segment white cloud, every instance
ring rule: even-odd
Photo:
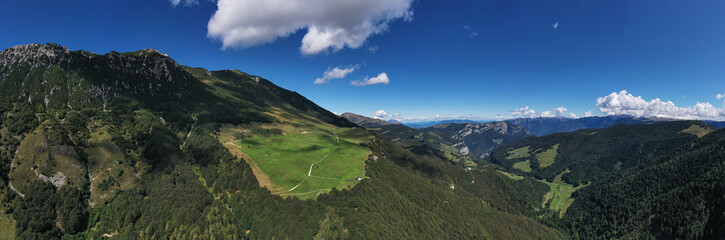
[[[351,84],[355,86],[362,86],[378,84],[389,84],[390,81],[386,73],[382,73],[377,76],[378,77],[370,78],[365,78],[364,80],[360,81],[352,81]]]
[[[398,19],[411,20],[413,13],[411,7],[412,0],[218,0],[218,9],[208,23],[208,37],[221,40],[224,48],[245,48],[275,41],[276,39],[287,37],[301,30],[307,30],[302,41],[301,52],[306,55],[314,55],[331,49],[335,51],[346,47],[353,48],[359,48],[372,35],[380,34],[388,29],[389,23]]]
[[[529,109],[529,106],[527,106],[523,108],[516,109],[510,112],[511,115],[521,117],[536,117],[536,111],[532,109]]]
[[[716,95],[716,99],[720,100],[721,99],[725,98],[725,93],[721,93],[723,94],[718,94]]]
[[[340,79],[345,77],[349,74],[358,69],[358,65],[346,68],[344,68],[336,67],[332,69],[328,68],[328,70],[324,73],[322,78],[317,78],[314,82],[314,84],[323,84],[329,82],[329,80],[336,79]]]
[[[375,116],[379,118],[382,118],[387,116],[388,115],[386,111],[384,110],[379,110],[375,112]]]
[[[554,30],[558,29],[559,23],[558,21],[556,22],[552,25],[553,29],[556,29]]]
[[[534,110],[526,106],[526,107],[513,110],[509,114],[515,117],[530,118],[544,117],[543,118],[559,116],[562,116],[569,110],[563,106],[553,109],[553,111],[545,111],[538,113]],[[567,117],[574,118],[578,118],[577,114],[569,113]]]
[[[170,1],[173,6],[177,6],[183,2],[185,6],[189,6],[193,5],[198,4],[198,0],[170,0]]]
[[[368,48],[369,51],[373,53],[375,53],[379,50],[379,46],[375,45],[376,46],[372,46]]]
[[[591,109],[590,111],[586,112],[585,111],[584,117],[589,117],[593,116]]]
[[[694,106],[680,107],[676,106],[672,101],[663,101],[658,98],[653,99],[649,101],[644,100],[641,96],[636,97],[624,90],[618,93],[614,92],[607,96],[598,98],[596,104],[602,112],[608,115],[618,115],[623,114],[627,115],[684,119],[693,119],[725,117],[725,109],[718,108],[707,102],[702,103],[698,101]]]
[[[394,119],[399,120],[401,119],[401,114],[399,113],[394,113],[390,116]]]
[[[478,29],[474,28],[469,25],[464,25],[464,30],[465,30],[469,33],[469,37],[473,38],[474,37],[478,36]]]

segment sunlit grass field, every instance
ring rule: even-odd
[[[365,178],[364,164],[370,153],[369,149],[361,145],[361,142],[369,140],[371,136],[367,131],[357,128],[339,128],[323,123],[307,121],[303,118],[296,118],[289,122],[248,126],[225,127],[221,129],[232,144],[248,158],[246,160],[258,170],[258,178],[269,182],[267,187],[275,193],[284,196],[294,196],[302,199],[315,198],[320,193],[326,193],[335,188],[339,189],[348,188],[359,182],[358,177]],[[237,137],[228,137],[235,134]]]

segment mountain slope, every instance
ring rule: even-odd
[[[576,194],[577,201],[572,205],[564,220],[567,227],[581,238],[645,238],[668,239],[722,239],[725,235],[725,160],[725,131],[721,130],[705,136],[696,142],[687,145],[648,164],[608,178],[597,185],[584,189]]]
[[[504,122],[489,122],[491,123],[472,124],[474,123],[462,124],[442,124],[431,127],[421,129],[420,131],[427,134],[438,136],[451,143],[452,147],[458,150],[461,154],[465,155],[469,153],[478,157],[483,158],[488,156],[494,148],[502,144],[519,140],[531,135],[527,130],[517,125]]]
[[[636,117],[624,115],[617,115],[615,116],[594,117],[574,118],[555,117],[547,118],[523,118],[508,120],[506,121],[523,127],[536,136],[543,136],[555,133],[566,132],[571,132],[582,129],[592,129],[605,128],[620,124],[642,124],[666,121],[670,121],[668,119],[648,118]]]
[[[421,157],[360,129],[353,130],[356,125],[325,110],[296,93],[278,87],[267,80],[237,71],[212,71],[181,66],[165,55],[153,50],[99,55],[82,51],[71,51],[54,44],[11,47],[0,54],[0,100],[2,175],[0,190],[3,210],[11,212],[16,221],[16,234],[21,238],[57,239],[63,237],[94,238],[113,236],[123,239],[194,239],[211,236],[227,239],[311,238],[328,234],[324,229],[336,229],[334,233],[360,239],[375,236],[390,238],[548,239],[564,237],[558,232],[522,214],[545,191],[545,186],[532,182],[513,182],[494,172],[470,172],[431,156]],[[290,176],[331,189],[303,192],[305,197],[286,196],[273,188],[288,187],[277,171],[291,166]],[[297,162],[306,152],[324,155],[310,165]],[[326,157],[350,152],[363,153],[349,161],[342,157]],[[272,160],[266,159],[265,149],[286,153]],[[474,180],[476,176],[492,180],[496,185]],[[364,175],[349,182],[347,173]],[[317,142],[297,140],[314,135]],[[263,160],[285,165],[264,165]],[[296,143],[310,144],[301,149]],[[318,178],[322,172],[332,174]]]
[[[530,134],[520,127],[503,122],[492,122],[494,123],[470,124],[442,124],[427,128],[419,129],[414,129],[401,124],[380,126],[368,128],[368,130],[385,137],[396,143],[400,146],[414,152],[421,152],[434,153],[444,158],[465,167],[472,167],[480,164],[480,158],[486,157],[495,147],[505,143],[522,139]]]
[[[623,124],[604,129],[589,129],[568,133],[561,133],[540,137],[530,137],[518,142],[504,145],[494,150],[491,161],[499,164],[513,171],[551,181],[558,175],[563,173],[562,178],[565,182],[577,185],[585,183],[603,175],[638,166],[646,161],[663,155],[712,131],[713,127],[698,121],[680,121],[648,124],[629,125]]]
[[[383,120],[367,117],[360,115],[347,112],[349,113],[344,113],[340,116],[362,127],[368,128],[372,127],[376,127],[390,125],[392,124]]]

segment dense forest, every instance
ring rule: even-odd
[[[622,124],[604,129],[587,129],[569,133],[559,133],[541,137],[532,136],[523,140],[504,145],[494,151],[490,161],[522,174],[551,181],[558,175],[564,172],[562,179],[566,182],[577,185],[586,183],[606,174],[617,172],[638,166],[652,159],[668,153],[714,130],[714,128],[704,123],[696,121],[676,121],[647,124],[626,125]],[[527,163],[529,168],[520,167],[521,163]]]
[[[576,200],[565,217],[563,223],[573,236],[584,239],[595,238],[670,239],[722,239],[725,233],[725,168],[725,131],[721,130],[707,135],[692,144],[688,144],[667,155],[651,160],[646,164],[608,177],[597,184],[575,193]]]

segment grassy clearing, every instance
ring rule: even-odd
[[[571,197],[572,193],[589,185],[581,185],[575,188],[573,185],[565,183],[561,180],[562,175],[571,171],[568,169],[556,176],[553,182],[549,182],[542,180],[538,180],[541,182],[546,184],[550,187],[550,191],[544,195],[544,199],[542,203],[542,208],[548,208],[559,212],[559,217],[563,217],[567,210],[573,203],[575,199]]]
[[[11,214],[0,214],[0,240],[6,240],[15,239],[15,227],[14,222],[15,222],[12,218]]]
[[[531,146],[527,146],[519,148],[510,150],[509,149],[506,157],[506,159],[510,160],[511,159],[524,158],[529,157],[531,156],[530,151]]]
[[[364,163],[369,155],[369,150],[359,144],[369,140],[371,136],[364,129],[344,128],[339,128],[303,117],[289,117],[287,112],[276,112],[275,117],[281,119],[283,123],[273,124],[260,124],[252,126],[226,126],[222,128],[220,140],[229,142],[224,145],[228,147],[236,147],[232,151],[244,157],[252,166],[260,183],[279,195],[299,197],[303,199],[314,198],[320,193],[330,192],[332,188],[342,189],[351,187],[358,182],[357,177],[365,178],[364,171]],[[265,129],[271,131],[262,131],[258,129]]]
[[[149,167],[141,162],[136,162],[134,166],[124,155],[120,148],[112,141],[112,136],[108,125],[93,130],[86,152],[88,155],[88,168],[91,178],[91,206],[101,203],[105,200],[113,196],[117,190],[126,190],[134,186],[140,177],[137,173],[146,171],[138,171],[137,168],[147,168]]]
[[[560,145],[561,144],[556,144],[551,148],[543,152],[536,154],[536,158],[539,162],[540,168],[544,168],[549,166],[553,164],[558,153],[558,149]]]
[[[52,129],[50,122],[46,121],[23,139],[13,162],[13,167],[10,173],[11,183],[15,189],[21,189],[27,183],[34,179],[41,179],[41,176],[57,185],[72,184],[78,186],[86,182],[86,176],[87,172],[84,165],[79,161],[79,157],[74,147],[64,144],[58,144],[58,141],[49,139]]]
[[[500,173],[509,178],[513,180],[523,180],[524,178],[525,177],[521,176],[515,174],[502,171],[500,170],[496,170]]]
[[[513,165],[513,168],[516,169],[523,171],[528,173],[532,171],[532,169],[530,165],[530,161],[529,160],[525,160],[525,161],[518,162]]]
[[[700,138],[712,132],[712,130],[706,129],[698,125],[693,125],[688,128],[681,131],[681,133],[686,133],[694,135]]]

